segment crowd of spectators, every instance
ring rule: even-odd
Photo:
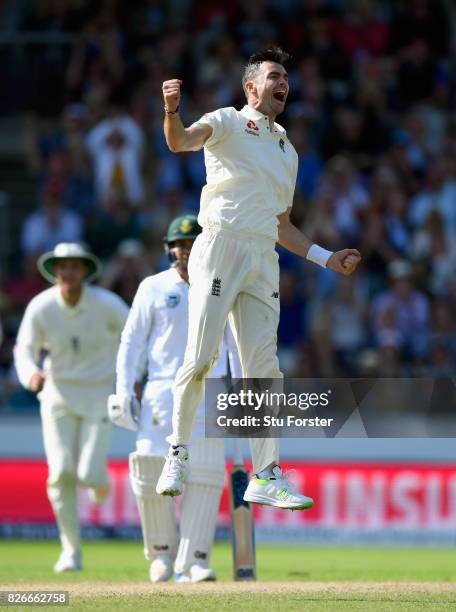
[[[6,31],[43,33],[48,42],[32,42],[18,59],[12,45],[4,76],[10,83],[7,102],[23,116],[26,165],[36,182],[36,197],[23,224],[19,262],[1,289],[0,313],[5,331],[0,360],[5,379],[14,387],[10,352],[18,322],[28,300],[45,286],[34,268],[37,256],[60,241],[84,240],[106,263],[102,283],[131,303],[138,281],[166,266],[161,239],[172,216],[197,210],[205,175],[202,151],[176,155],[169,152],[162,136],[163,105],[160,85],[165,78],[180,77],[183,81],[182,117],[185,125],[220,106],[244,105],[241,78],[243,65],[252,51],[275,42],[293,55],[288,67],[291,90],[286,112],[280,118],[300,156],[293,215],[294,222],[314,241],[329,249],[357,247],[364,259],[358,274],[346,279],[304,262],[279,248],[282,270],[279,354],[284,372],[290,376],[454,376],[456,369],[456,34],[454,3],[439,0],[133,0],[43,0],[1,3],[0,21]]]

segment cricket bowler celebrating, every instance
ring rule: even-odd
[[[225,462],[223,439],[204,439],[204,413],[201,406],[194,432],[189,476],[181,510],[179,539],[173,500],[157,494],[156,489],[158,478],[163,468],[168,447],[166,438],[172,431],[173,396],[172,390],[176,374],[183,361],[187,341],[189,293],[187,263],[194,241],[201,231],[195,215],[184,215],[172,220],[165,238],[165,249],[171,265],[167,270],[149,277],[140,284],[122,335],[117,360],[116,395],[109,398],[109,414],[114,423],[135,429],[131,408],[135,401],[135,385],[143,354],[147,359],[147,382],[142,396],[136,450],[129,455],[130,476],[133,490],[136,496],[143,532],[145,558],[150,561],[150,578],[153,583],[167,581],[173,573],[173,561],[176,582],[198,582],[215,580],[215,574],[209,565],[216,525],[219,503],[225,480]],[[241,368],[234,339],[227,328],[227,341],[223,346],[220,359],[211,376],[220,377],[227,375],[227,356],[236,376],[240,376]]]
[[[42,275],[55,286],[42,292],[32,299],[27,308],[21,323],[14,352],[15,364],[22,386],[39,393],[44,444],[49,469],[47,492],[56,517],[62,548],[62,552],[54,568],[57,573],[81,569],[80,534],[77,501],[77,485],[89,487],[92,499],[100,504],[109,494],[106,462],[110,441],[111,424],[106,415],[106,398],[113,389],[115,374],[115,357],[121,332],[128,315],[128,307],[118,296],[104,289],[86,285],[101,273],[101,262],[78,243],[59,243],[54,250],[41,256],[38,261],[38,267]],[[47,355],[41,364],[43,351]]]
[[[223,108],[207,114],[188,128],[184,128],[179,115],[181,80],[174,79],[163,82],[165,110],[164,131],[169,150],[176,152],[204,149],[207,181],[202,191],[198,221],[203,229],[192,250],[188,265],[190,281],[188,341],[183,365],[178,371],[174,388],[173,432],[168,440],[171,444],[165,465],[157,486],[157,492],[167,496],[181,494],[187,469],[189,444],[196,410],[204,391],[204,380],[213,365],[228,315],[236,339],[245,378],[282,378],[276,354],[277,332],[279,317],[279,269],[276,242],[296,254],[345,275],[352,274],[360,260],[359,251],[352,249],[330,252],[313,243],[289,221],[297,172],[298,157],[284,130],[274,119],[284,110],[289,90],[288,76],[284,66],[289,55],[275,47],[250,56],[242,81],[248,103],[239,111],[233,108]],[[287,480],[278,465],[279,452],[277,438],[251,440],[254,475],[250,481],[244,497],[245,501],[289,509],[303,509],[313,506],[313,500],[297,492]]]

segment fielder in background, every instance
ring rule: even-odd
[[[57,573],[82,569],[77,494],[78,485],[89,487],[92,500],[99,503],[105,500],[109,492],[106,460],[110,443],[111,424],[106,415],[106,398],[113,389],[115,374],[115,357],[121,332],[128,315],[128,307],[118,296],[104,289],[86,285],[101,273],[101,262],[77,243],[59,243],[54,250],[41,256],[38,261],[38,267],[42,275],[55,286],[40,293],[29,303],[21,323],[14,352],[15,364],[21,384],[34,392],[39,393],[44,443],[49,470],[47,492],[57,520],[62,548],[61,554],[54,568]]]
[[[332,253],[311,242],[290,220],[298,163],[298,156],[283,127],[274,121],[284,109],[289,90],[288,75],[284,66],[289,56],[277,47],[251,55],[244,73],[243,84],[247,104],[239,111],[234,108],[223,108],[207,114],[186,129],[179,116],[182,82],[176,78],[163,83],[165,111],[164,132],[170,151],[177,152],[204,149],[207,183],[202,190],[199,223],[204,227],[194,246],[189,262],[190,289],[188,342],[184,363],[177,373],[174,390],[173,432],[169,439],[171,446],[156,491],[167,496],[182,493],[186,471],[188,451],[195,413],[203,395],[205,378],[211,370],[228,316],[235,335],[245,378],[282,379],[276,354],[277,330],[279,319],[279,269],[276,242],[297,255],[345,275],[352,273],[361,259],[357,249],[346,249]],[[254,474],[244,496],[246,501],[290,509],[303,509],[313,506],[313,500],[296,491],[280,470],[278,439],[251,439]]]
[[[197,415],[190,461],[190,473],[181,509],[179,537],[173,500],[156,494],[157,480],[163,468],[168,447],[166,439],[172,432],[173,395],[172,390],[177,370],[182,364],[187,341],[189,293],[187,263],[194,241],[201,230],[194,215],[185,215],[172,220],[165,238],[165,248],[171,264],[168,270],[146,278],[139,286],[123,333],[117,359],[117,374],[116,395],[109,398],[109,413],[114,423],[135,429],[138,411],[135,407],[135,382],[144,352],[147,359],[147,381],[142,396],[136,450],[129,457],[131,484],[136,497],[143,531],[145,558],[150,561],[150,578],[152,582],[167,581],[172,575],[174,566],[176,582],[197,582],[215,580],[215,572],[209,567],[220,498],[225,480],[225,462],[223,439],[204,439],[204,414],[202,405]],[[240,365],[234,340],[227,329],[220,359],[212,373],[214,377],[227,375],[227,356],[234,375],[240,376]]]

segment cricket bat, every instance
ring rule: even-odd
[[[256,561],[253,514],[251,509],[249,503],[243,500],[244,493],[248,485],[249,475],[243,461],[241,444],[239,440],[233,439],[234,445],[233,449],[234,451],[233,455],[234,463],[230,475],[230,501],[232,536],[233,550],[234,581],[252,581],[256,580]]]

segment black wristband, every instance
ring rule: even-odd
[[[177,114],[179,111],[179,104],[174,111],[170,111],[167,107],[168,106],[164,106],[165,115],[166,114],[170,115]]]

